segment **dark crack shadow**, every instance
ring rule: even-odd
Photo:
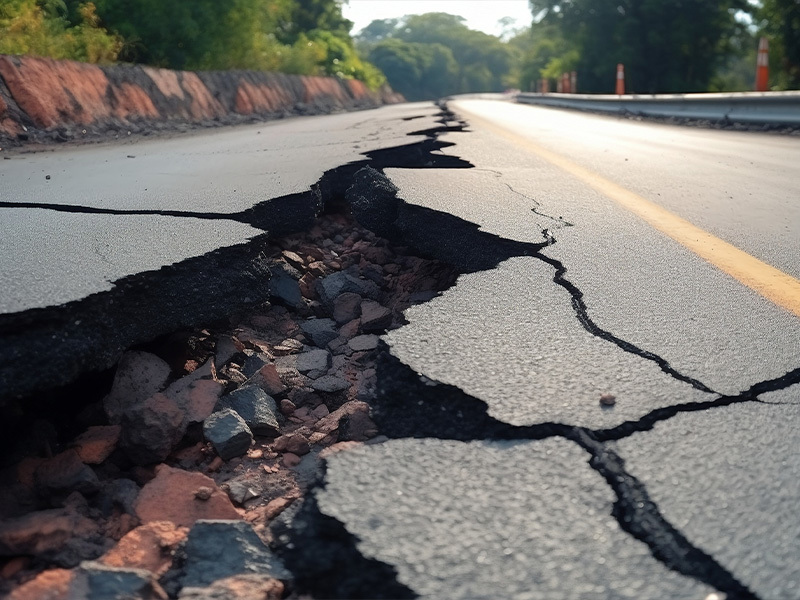
[[[467,394],[455,386],[438,383],[418,374],[391,354],[384,343],[378,365],[378,394],[373,410],[373,416],[382,433],[391,439],[425,438],[467,441],[531,441],[554,437],[560,437],[574,442],[590,454],[589,465],[602,476],[617,497],[612,512],[621,529],[647,545],[654,557],[672,570],[707,584],[726,594],[728,599],[751,599],[757,597],[711,556],[696,547],[677,529],[665,519],[649,496],[644,484],[625,470],[624,461],[604,443],[614,438],[599,435],[589,429],[554,423],[545,423],[528,426],[513,426],[488,415],[488,405],[483,401]],[[643,425],[645,430],[653,426],[648,422]]]

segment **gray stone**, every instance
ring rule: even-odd
[[[212,414],[204,423],[203,432],[206,439],[211,442],[217,453],[222,459],[227,460],[245,454],[254,440],[250,429],[240,415],[228,407]]]
[[[299,284],[289,273],[289,267],[286,265],[277,264],[269,266],[272,274],[269,281],[270,299],[291,308],[297,309],[302,307],[304,303]]]
[[[228,335],[222,335],[216,340],[214,363],[217,369],[221,369],[225,364],[238,354],[242,353],[242,343]]]
[[[252,377],[262,368],[270,362],[269,358],[266,354],[258,353],[247,358],[242,366],[241,371],[248,379]]]
[[[386,329],[392,325],[392,315],[391,310],[372,300],[364,300],[361,305],[361,326],[363,331],[381,331]]]
[[[349,389],[350,385],[350,382],[340,377],[328,375],[315,380],[311,383],[314,390],[331,393],[343,391]]]
[[[80,598],[84,600],[123,600],[135,598],[145,600],[166,600],[167,595],[155,579],[154,575],[145,569],[119,568],[111,567],[98,562],[90,561],[84,561],[78,568],[70,585],[68,598]]]
[[[122,429],[119,446],[132,461],[140,465],[162,462],[167,457],[186,431],[185,413],[173,399],[162,393],[157,393],[139,405],[128,408],[124,413],[121,423]]]
[[[372,334],[365,334],[352,338],[348,343],[349,347],[354,351],[368,351],[377,348],[379,341],[379,336]]]
[[[359,317],[361,313],[361,307],[362,297],[356,293],[350,292],[345,292],[336,297],[333,302],[333,317],[336,322],[341,325],[351,321]]]
[[[267,436],[279,435],[278,410],[275,400],[259,387],[255,385],[247,385],[232,392],[221,399],[219,406],[223,408],[229,408],[236,412],[244,421],[252,433],[256,435]]]
[[[299,372],[312,378],[318,377],[324,374],[331,366],[331,355],[327,350],[321,349],[314,349],[297,356],[296,367]]]
[[[242,478],[238,478],[227,481],[223,486],[227,491],[228,495],[232,501],[240,505],[242,505],[249,500],[260,496],[260,492],[256,488],[251,481]]]
[[[290,575],[281,562],[261,540],[247,522],[228,520],[198,520],[190,532],[185,547],[186,558],[185,573],[182,583],[185,587],[199,587],[208,585],[215,581],[238,574],[263,574],[279,579],[288,579]]]
[[[34,478],[37,490],[45,496],[56,495],[67,495],[76,491],[86,495],[95,494],[100,488],[100,482],[92,468],[84,464],[75,449],[69,449],[41,464],[34,473]]]
[[[338,337],[338,333],[335,322],[331,319],[326,318],[306,320],[299,325],[304,334],[317,346],[321,348],[325,348],[327,344]]]
[[[341,271],[320,279],[316,283],[316,290],[323,305],[331,311],[334,305],[334,300],[340,295],[348,292],[357,294],[362,297],[376,298],[379,293],[379,288],[372,282],[360,279],[346,271]]]
[[[170,374],[170,367],[165,361],[153,354],[145,352],[133,351],[124,354],[118,364],[111,391],[103,400],[104,408],[111,424],[119,424],[126,409],[141,403],[154,394],[162,390]]]

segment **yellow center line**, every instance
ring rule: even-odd
[[[459,106],[457,110],[468,115],[471,122],[476,122],[542,158],[574,176],[638,216],[697,255],[770,301],[800,317],[800,280],[789,275],[735,247],[639,195],[583,167],[560,155],[541,147],[524,137]]]

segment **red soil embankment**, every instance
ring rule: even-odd
[[[403,97],[386,88],[377,92],[370,91],[361,81],[249,71],[185,72],[132,65],[104,66],[34,57],[0,55],[0,141],[15,143],[28,140],[59,141],[110,131],[126,130],[167,129],[193,124],[201,125],[234,123],[253,118],[272,118],[294,114],[315,114],[374,107],[383,104],[403,101]]]

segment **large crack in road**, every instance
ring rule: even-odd
[[[513,257],[530,257],[554,269],[553,283],[568,292],[575,317],[586,332],[640,359],[656,364],[665,375],[717,398],[657,408],[638,418],[603,430],[552,422],[515,426],[491,416],[487,403],[455,386],[440,383],[423,376],[394,356],[390,348],[382,343],[378,367],[378,388],[372,411],[381,433],[391,439],[453,440],[475,442],[567,440],[589,455],[587,463],[602,477],[616,498],[611,515],[622,530],[646,545],[654,558],[671,570],[701,582],[733,599],[757,597],[735,575],[698,547],[664,517],[642,482],[626,471],[624,460],[608,444],[651,429],[681,414],[722,408],[733,404],[761,402],[760,395],[800,383],[800,367],[774,379],[757,383],[736,396],[721,395],[698,380],[682,373],[663,358],[602,329],[592,319],[582,291],[566,277],[567,267],[543,251],[558,247],[551,231],[543,230],[541,243],[519,242],[481,231],[480,226],[446,213],[410,204],[397,197],[397,189],[383,172],[386,168],[472,168],[470,163],[439,151],[453,145],[436,139],[444,132],[464,132],[467,125],[443,108],[440,127],[415,133],[427,135],[426,141],[368,153],[366,159],[329,170],[309,192],[269,200],[236,214],[165,211],[121,211],[24,203],[4,203],[0,206],[118,215],[155,214],[179,218],[229,219],[252,225],[267,232],[250,242],[119,281],[113,291],[63,306],[1,317],[0,384],[7,401],[75,379],[77,374],[113,366],[123,350],[174,329],[195,326],[268,298],[269,263],[262,253],[268,239],[309,228],[321,210],[346,210],[373,232],[454,267],[461,274],[489,271]],[[414,598],[416,592],[399,580],[394,566],[361,552],[359,538],[343,522],[320,509],[319,497],[329,483],[323,467],[304,502],[287,512],[273,524],[274,544],[295,578],[297,593],[323,597]],[[54,359],[33,373],[27,367],[45,349]],[[203,303],[186,308],[185,290],[203,290]],[[542,216],[568,226],[560,217]]]

